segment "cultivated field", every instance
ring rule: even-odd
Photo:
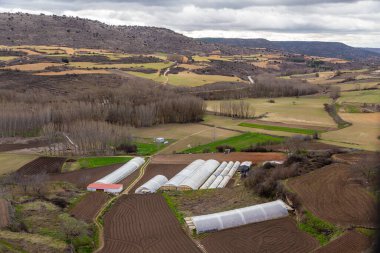
[[[201,244],[205,247],[208,253],[233,253],[237,252],[242,253],[277,252],[297,252],[302,253],[311,251],[318,247],[318,242],[309,235],[297,229],[296,222],[290,218],[284,218],[280,219],[247,225],[236,228],[224,230],[219,232],[211,233],[201,240]]]
[[[226,76],[218,75],[202,75],[191,72],[178,72],[180,73],[174,75],[169,73],[168,78],[168,83],[177,86],[185,86],[189,87],[200,86],[207,84],[218,82],[243,82],[243,80],[237,77]]]
[[[373,103],[380,104],[380,90],[363,90],[359,91],[341,92],[341,96],[338,100],[339,103],[343,102],[362,103]]]
[[[37,156],[33,155],[20,155],[16,154],[0,153],[0,165],[1,163],[0,170],[0,175],[8,174],[13,172],[17,170],[21,167],[37,158]]]
[[[105,243],[104,248],[99,252],[106,253],[122,253],[126,252],[147,253],[156,253],[201,252],[183,230],[162,196],[155,194],[147,195],[127,195],[123,196],[117,201],[109,212],[107,212],[104,218],[104,239]]]
[[[321,96],[308,96],[310,97],[288,98],[274,98],[275,103],[269,103],[267,99],[243,99],[251,104],[251,111],[255,112],[256,116],[264,114],[268,115],[260,120],[267,121],[279,122],[297,125],[297,124],[315,126],[334,127],[336,126],[334,122],[324,109],[323,104],[332,102],[329,98]],[[220,101],[207,101],[207,110],[212,112],[217,110]]]
[[[77,219],[85,221],[89,223],[91,223],[99,211],[102,206],[106,203],[109,198],[109,195],[103,192],[89,192],[81,199],[79,203],[78,203],[71,209],[69,213]]]
[[[292,178],[287,181],[287,185],[299,195],[304,206],[314,214],[320,218],[335,224],[348,227],[352,225],[365,226],[373,227],[375,222],[376,208],[375,200],[366,189],[354,180],[362,177],[361,172],[353,169],[348,165],[335,163],[312,172],[298,177]]]
[[[66,158],[58,157],[40,157],[26,164],[16,171],[19,173],[23,175],[31,175],[43,173],[60,173],[63,165],[66,160]]]
[[[315,252],[318,253],[335,253],[339,252],[346,253],[350,253],[365,252],[371,245],[371,240],[366,236],[362,234],[355,231],[349,231],[345,233],[345,234],[331,242],[327,245],[316,250]]]
[[[7,67],[2,68],[5,69],[16,70],[25,71],[40,71],[44,70],[48,67],[58,66],[62,66],[64,64],[60,63],[34,63],[30,64],[14,65]]]
[[[46,76],[52,76],[67,75],[71,75],[90,74],[112,74],[106,70],[88,70],[78,69],[76,70],[70,70],[55,72],[48,72],[36,73],[33,75]]]
[[[379,112],[375,113],[340,113],[339,115],[345,120],[352,123],[352,126],[342,129],[334,131],[328,132],[322,134],[322,139],[324,142],[338,145],[374,151],[379,150],[380,146],[380,141],[377,136],[380,136],[380,113]]]
[[[4,199],[0,198],[0,228],[3,228],[9,225],[10,220],[9,213],[9,202]]]
[[[205,160],[210,159],[214,159],[220,162],[225,161],[251,161],[255,163],[260,163],[265,161],[274,160],[285,160],[286,155],[282,153],[271,152],[261,153],[237,152],[233,152],[228,154],[220,153],[213,153],[187,154],[165,155],[157,155],[152,158],[152,163],[161,164],[188,164],[197,159],[203,159]]]

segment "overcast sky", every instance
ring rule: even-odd
[[[72,16],[94,19],[110,24],[119,25],[142,25],[164,27],[168,28],[191,37],[224,37],[247,38],[265,38],[271,40],[301,40],[340,41],[352,46],[369,47],[380,47],[380,0],[238,0],[159,0],[155,1],[143,0],[89,0],[85,1],[73,0],[0,0],[0,12],[15,12],[19,11],[38,14],[40,13]]]

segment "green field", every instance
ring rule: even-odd
[[[208,150],[210,152],[215,152],[217,151],[216,147],[223,145],[233,146],[237,152],[252,145],[258,144],[275,143],[280,143],[285,139],[282,137],[278,137],[257,133],[244,133],[244,134],[232,137],[226,139],[213,142],[188,149],[185,150],[184,153],[201,153],[205,150]]]
[[[338,100],[338,103],[344,102],[361,103],[373,103],[380,104],[380,90],[361,90],[361,91],[341,92],[341,96]]]
[[[135,143],[137,147],[137,154],[143,156],[147,156],[152,155],[160,150],[166,146],[163,144],[156,143],[152,142],[138,142],[136,143]]]
[[[280,126],[266,125],[250,123],[242,122],[244,123],[240,123],[239,126],[254,128],[262,129],[266,130],[275,131],[280,131],[294,133],[309,135],[312,135],[317,132],[318,133],[322,132],[324,131],[320,131],[311,129],[297,128],[293,128]]]
[[[79,164],[81,168],[93,168],[111,165],[114,164],[125,163],[132,159],[132,157],[119,157],[116,156],[112,157],[86,157],[78,159]]]

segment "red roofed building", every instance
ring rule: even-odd
[[[123,189],[123,185],[121,184],[108,184],[96,183],[92,183],[87,186],[87,190],[90,191],[102,191],[111,193],[115,194],[120,193]]]

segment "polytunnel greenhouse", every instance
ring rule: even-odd
[[[220,164],[218,161],[211,159],[209,160],[208,160],[201,166],[189,177],[184,180],[179,186],[179,190],[197,190],[209,177],[217,168]]]
[[[118,182],[122,180],[131,174],[144,164],[145,161],[144,158],[139,157],[135,157],[122,166],[118,169],[104,177],[95,182],[96,183],[109,184],[113,184]]]
[[[157,175],[151,179],[138,188],[136,189],[135,193],[140,194],[149,193],[153,193],[155,192],[169,180],[164,176],[162,175]]]
[[[199,160],[196,160],[191,163],[178,173],[161,187],[164,190],[176,190],[176,189],[183,181],[189,177],[198,169],[205,163],[205,161],[201,159],[197,159]]]
[[[275,201],[266,203],[233,210],[211,214],[192,217],[192,221],[195,226],[197,233],[216,231],[240,226],[252,223],[255,223],[279,218],[288,216],[288,211],[284,202],[280,200]]]
[[[226,167],[228,165],[225,161],[220,164],[220,165],[215,171],[207,180],[200,188],[201,189],[208,189],[209,187],[215,180]]]

